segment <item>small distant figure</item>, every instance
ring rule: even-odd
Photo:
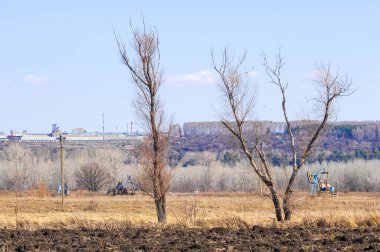
[[[128,175],[127,180],[128,178],[128,183],[132,183],[133,182],[133,178],[132,175]]]
[[[69,189],[67,185],[67,183],[65,183],[64,186],[64,193],[67,197],[69,194]]]
[[[64,195],[67,196],[69,195],[69,189],[67,185],[67,183],[65,183],[64,186]],[[61,194],[62,193],[62,189],[60,184],[58,187],[58,191],[57,189],[58,194]]]
[[[119,181],[117,184],[116,188],[117,192],[117,194],[121,194],[123,191],[124,187],[122,183],[122,181]]]
[[[194,194],[197,198],[200,192],[198,188],[194,191]]]

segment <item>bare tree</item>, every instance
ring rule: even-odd
[[[274,206],[277,221],[287,220],[291,220],[291,210],[290,201],[292,193],[292,187],[298,172],[310,155],[315,144],[323,129],[332,115],[334,101],[339,97],[349,95],[351,82],[347,77],[342,77],[339,72],[333,72],[329,66],[317,69],[316,80],[316,85],[321,88],[321,93],[315,100],[320,106],[320,110],[323,114],[322,119],[314,129],[307,143],[301,152],[300,159],[297,155],[297,147],[290,120],[289,120],[286,108],[286,99],[285,92],[288,84],[284,85],[281,79],[281,71],[284,64],[283,58],[279,51],[275,66],[271,68],[264,54],[264,65],[271,82],[278,86],[282,95],[282,108],[285,119],[287,130],[292,151],[292,173],[289,179],[284,194],[276,185],[276,181],[273,175],[271,164],[266,152],[265,141],[261,134],[257,133],[257,129],[252,130],[254,138],[250,145],[247,140],[251,135],[244,127],[247,121],[248,116],[252,112],[255,98],[254,95],[249,95],[248,88],[246,80],[248,72],[240,70],[245,60],[245,54],[235,63],[233,55],[232,58],[226,48],[222,52],[222,59],[219,65],[215,63],[213,51],[211,52],[212,64],[214,69],[220,77],[221,81],[220,87],[224,98],[230,109],[229,118],[223,118],[221,122],[227,129],[238,141],[241,148],[248,160],[250,165],[269,190]],[[282,206],[280,201],[283,198]]]
[[[331,68],[330,65],[326,66],[323,65],[316,69],[315,74],[315,83],[319,91],[319,95],[314,98],[317,112],[321,113],[322,118],[316,126],[308,139],[302,147],[298,157],[296,140],[293,133],[291,123],[288,117],[286,106],[286,90],[288,85],[283,83],[281,77],[281,71],[285,63],[280,50],[277,55],[275,66],[270,66],[265,55],[263,56],[264,62],[263,64],[270,79],[271,83],[272,83],[279,87],[282,97],[282,110],[287,127],[287,131],[290,141],[292,152],[292,173],[289,179],[283,198],[283,202],[284,220],[291,220],[291,210],[290,201],[292,193],[292,187],[298,172],[310,156],[317,140],[320,136],[323,130],[334,113],[334,103],[337,98],[352,94],[351,87],[351,79],[346,75],[340,74],[339,70],[334,72]]]
[[[216,160],[216,154],[211,152],[203,152],[199,155],[201,155],[202,165],[203,167],[202,172],[202,182],[200,183],[202,190],[207,192],[208,191],[211,189],[212,179],[213,170],[213,166]]]
[[[107,169],[103,166],[102,166],[95,162],[91,162],[80,167],[80,168],[76,173],[76,182],[79,187],[83,187],[90,191],[96,192],[108,186],[111,181],[111,178],[109,173]]]
[[[162,75],[160,61],[160,55],[158,34],[156,29],[147,28],[143,19],[143,32],[136,30],[131,26],[133,36],[132,47],[129,51],[118,35],[115,35],[120,55],[123,62],[129,69],[137,95],[134,105],[136,111],[147,131],[148,135],[140,148],[141,153],[139,162],[142,167],[138,178],[141,189],[154,198],[157,214],[158,222],[166,223],[166,196],[170,183],[170,174],[167,167],[167,154],[169,135],[168,131],[169,127],[165,123],[164,112],[158,94],[162,81]]]
[[[110,186],[111,185],[116,185],[118,181],[122,180],[121,174],[120,174],[123,157],[125,153],[121,152],[120,149],[114,148],[108,148],[106,149],[101,149],[95,150],[95,154],[94,152],[95,157],[94,159],[100,164],[106,166],[110,174],[111,180]]]

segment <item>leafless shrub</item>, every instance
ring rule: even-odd
[[[104,167],[95,162],[92,162],[81,166],[81,168],[77,171],[76,176],[76,183],[81,187],[85,188],[89,191],[95,192],[100,190],[108,186],[110,182],[110,175],[108,170]]]
[[[177,211],[172,211],[177,223],[176,224],[186,227],[195,226],[204,226],[205,224],[205,212],[203,208],[202,210],[200,199],[199,201],[195,195],[191,201],[184,201]]]

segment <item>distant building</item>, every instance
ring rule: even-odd
[[[126,145],[129,145],[143,140],[145,134],[139,134],[138,131],[131,134],[125,133],[109,132],[111,133],[87,133],[84,128],[74,128],[71,133],[62,132],[56,124],[52,124],[52,130],[50,134],[35,134],[31,133],[27,134],[27,132],[19,133],[12,130],[9,135],[3,134],[5,133],[0,133],[0,142],[9,141],[32,143],[41,143],[56,142],[58,141],[61,134],[67,142],[113,142],[122,143]]]
[[[8,139],[7,140],[7,135],[3,134],[0,134],[0,141],[7,141]]]
[[[31,134],[29,135],[25,134],[24,136],[23,134],[19,140],[21,142],[55,142],[57,141],[56,137],[54,137],[42,134]]]
[[[70,133],[75,134],[85,134],[86,132],[87,131],[83,128],[80,127],[72,129],[72,132]]]
[[[7,138],[9,141],[18,141],[22,138],[22,134],[10,134],[12,135],[8,135]]]
[[[72,141],[102,141],[103,139],[104,138],[100,135],[94,135],[78,134],[72,135],[74,134],[69,134],[65,136],[65,141],[71,142]]]

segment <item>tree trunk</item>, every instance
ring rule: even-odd
[[[294,170],[293,170],[292,174],[289,180],[287,188],[284,195],[283,204],[284,216],[284,220],[291,220],[291,210],[290,201],[292,193],[292,187],[293,185],[298,172],[298,169]]]
[[[291,220],[291,214],[290,201],[290,197],[291,193],[290,193],[286,195],[285,196],[283,202],[284,218],[284,220],[288,221]]]
[[[282,221],[282,211],[281,206],[277,193],[273,188],[269,188],[271,192],[271,197],[274,205],[276,217],[277,221]]]
[[[160,197],[159,197],[155,199],[155,203],[156,207],[158,222],[161,223],[166,223],[166,206],[165,195]]]

